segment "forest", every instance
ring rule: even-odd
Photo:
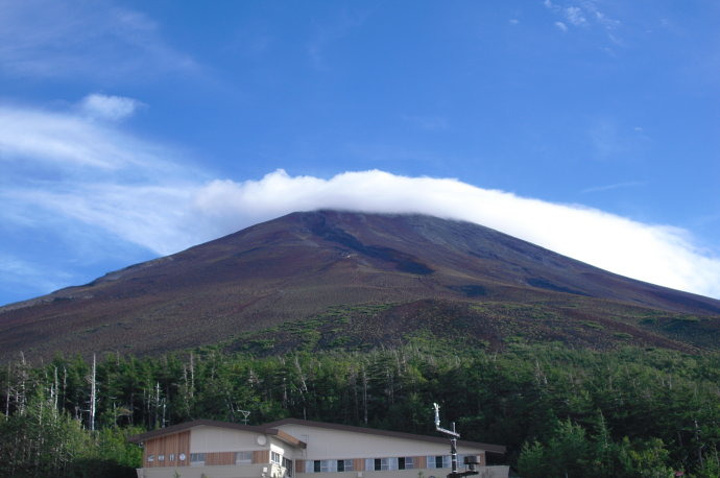
[[[249,424],[256,425],[290,417],[434,435],[432,402],[441,403],[444,421],[454,421],[463,439],[505,445],[509,453],[494,462],[508,464],[522,478],[564,477],[720,477],[720,354],[690,355],[664,349],[628,347],[605,352],[568,348],[563,344],[512,344],[500,353],[476,348],[460,348],[432,337],[417,337],[405,346],[367,350],[296,351],[274,356],[224,351],[217,346],[147,358],[115,354],[87,359],[59,356],[47,363],[32,365],[32,357],[20,356],[0,372],[2,415],[0,419],[0,476],[27,477],[133,477],[142,457],[140,448],[126,441],[130,435],[198,418],[243,422],[242,410],[250,410]]]

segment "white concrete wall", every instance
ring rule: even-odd
[[[174,478],[178,476],[181,478],[202,478],[203,476],[207,478],[261,478],[263,471],[263,466],[267,467],[268,465],[231,465],[227,466],[181,467],[174,468],[172,467],[142,469],[138,470],[138,478]]]
[[[295,478],[445,478],[450,473],[451,469],[412,469],[410,470],[376,471],[349,472],[307,473],[297,473]],[[472,477],[480,478],[508,478],[509,474],[509,467],[505,466],[490,466],[486,467],[478,467],[479,474]]]
[[[261,478],[263,473],[263,465],[244,465],[242,466],[231,466],[160,468],[138,470],[138,478],[174,478],[176,470],[180,478],[202,478],[203,474],[206,478]],[[295,474],[295,478],[445,478],[450,471],[445,469],[417,469],[413,470],[381,471],[330,473]],[[509,467],[505,466],[479,467],[477,478],[509,478]]]
[[[259,434],[244,431],[209,427],[201,427],[191,430],[190,447],[190,453],[205,453],[235,451],[248,451],[268,449],[268,444],[261,446],[256,440]]]

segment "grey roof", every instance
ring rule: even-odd
[[[228,422],[200,419],[171,426],[136,435],[129,438],[129,441],[135,443],[142,443],[150,439],[182,432],[195,428],[202,427],[211,427],[237,430],[275,436],[286,443],[306,449],[306,444],[300,440],[276,428],[265,426],[251,426]]]
[[[408,433],[337,424],[289,418],[257,426],[251,426],[212,420],[195,420],[133,436],[129,440],[135,443],[141,443],[153,438],[181,432],[203,426],[238,430],[276,436],[287,443],[304,448],[307,447],[305,443],[279,429],[284,425],[295,425],[344,431],[350,432],[422,441],[432,443],[448,443],[448,439],[443,437],[420,435]],[[504,454],[506,450],[505,446],[462,440],[458,440],[457,445],[478,448],[490,453]]]
[[[448,439],[443,437],[422,435],[394,431],[353,426],[289,418],[269,423],[263,426],[275,428],[285,425],[298,425],[312,427],[346,431],[350,432],[400,438],[435,443],[448,443]],[[506,446],[463,440],[458,440],[457,445],[479,448],[492,453],[504,454],[506,450]]]

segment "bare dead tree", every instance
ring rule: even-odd
[[[97,399],[96,397],[97,391],[96,368],[96,357],[94,353],[93,357],[92,368],[90,376],[88,378],[90,385],[90,392],[89,415],[89,420],[88,427],[91,431],[95,431],[96,404]]]

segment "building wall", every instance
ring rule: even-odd
[[[137,470],[138,478],[174,478],[178,476],[181,478],[261,478],[263,475],[263,470],[267,465],[220,465],[216,466],[188,467],[170,468],[155,468],[141,469]],[[269,474],[265,473],[267,478],[272,478]]]
[[[260,465],[244,465],[240,466],[227,466],[167,468],[151,468],[138,470],[138,478],[175,478],[178,474],[180,478],[262,478],[264,466]],[[421,476],[425,478],[445,478],[451,470],[445,469],[415,469],[414,470],[376,471],[331,473],[296,474],[294,478],[417,478]],[[506,466],[479,467],[477,478],[508,478],[510,469]],[[271,478],[271,473],[265,472],[266,478]]]
[[[259,435],[253,432],[202,426],[186,431],[148,440],[145,444],[144,468],[137,470],[140,478],[175,478],[177,472],[181,478],[259,478],[274,478],[273,471],[277,472],[278,466],[271,464],[271,452],[277,453],[294,462],[293,478],[430,478],[445,478],[450,471],[449,464],[444,468],[428,468],[427,456],[447,456],[450,452],[450,441],[436,443],[397,437],[360,433],[343,430],[291,425],[280,427],[287,433],[307,443],[307,449],[296,448],[271,435]],[[508,467],[485,467],[485,452],[479,448],[459,446],[458,455],[474,455],[480,458],[479,478],[508,478]],[[366,459],[396,458],[413,457],[412,469],[402,470],[394,469],[379,471],[366,467]],[[350,460],[353,471],[342,471],[314,472],[314,460]],[[251,452],[252,463],[235,464],[235,452]],[[189,455],[204,453],[205,463],[192,463]],[[459,471],[465,470],[460,458]],[[159,455],[165,456],[163,462],[158,459]],[[150,455],[154,457],[153,461],[147,460]],[[180,460],[181,455],[185,455],[185,461]]]
[[[231,465],[235,466],[236,452],[248,452],[252,454],[252,464],[269,464],[271,450],[282,455],[287,455],[286,451],[279,441],[264,435],[250,434],[239,431],[203,427],[148,440],[144,445],[143,468],[194,467],[191,458],[193,454],[204,454],[204,466],[218,466]],[[257,436],[262,436],[264,444],[259,446]]]
[[[320,473],[302,474],[298,473],[295,478],[417,478],[421,476],[425,478],[446,478],[451,471],[450,469],[412,469],[410,470],[376,471]],[[478,478],[508,478],[509,474],[509,466],[491,466],[487,467],[478,467],[478,475],[471,475]]]

